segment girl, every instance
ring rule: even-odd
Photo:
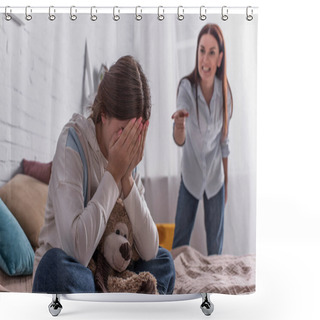
[[[164,249],[158,247],[159,242],[157,230],[144,198],[144,189],[139,175],[135,169],[142,158],[151,109],[151,104],[148,84],[140,65],[130,55],[121,58],[106,72],[98,90],[89,119],[75,113],[64,127],[58,141],[52,167],[44,225],[39,236],[39,246],[35,255],[33,292],[62,293],[96,292],[93,276],[87,266],[104,232],[108,219],[117,199],[121,197],[132,224],[136,248],[141,258],[133,267],[135,272],[149,271],[157,278],[159,294],[170,294],[173,290],[175,273],[174,266],[170,253]]]
[[[232,113],[232,96],[226,74],[226,58],[224,38],[220,28],[215,24],[208,24],[203,27],[198,36],[196,55],[196,64],[194,70],[187,76],[181,79],[178,87],[177,104],[177,110],[172,116],[174,123],[173,137],[178,146],[183,146],[182,171],[175,222],[175,230],[173,248],[189,244],[199,200],[203,197],[204,204],[206,236],[208,255],[221,254],[223,241],[224,208],[227,200],[228,172],[228,157],[229,153],[228,136],[229,121]]]

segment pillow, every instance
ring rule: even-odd
[[[47,184],[49,184],[51,173],[52,162],[47,163],[43,163],[35,161],[30,161],[25,159],[24,158],[22,162],[23,172],[25,174],[31,176]]]
[[[0,200],[0,235],[1,233],[0,242],[0,268],[6,273],[11,276],[20,275],[28,275],[33,273],[34,252],[25,234],[17,221],[1,199]]]
[[[156,224],[159,236],[159,246],[160,246],[170,251],[172,250],[172,247],[174,235],[175,224],[165,223],[159,223],[157,224]]]
[[[38,248],[38,239],[41,228],[44,222],[44,216],[48,190],[48,186],[38,180],[27,175],[17,174],[6,184],[0,188],[0,197],[17,220],[22,228],[34,249]]]

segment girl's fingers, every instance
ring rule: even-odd
[[[134,147],[132,151],[132,155],[133,159],[132,164],[133,168],[132,169],[142,160],[144,149],[145,142],[147,130],[148,129],[149,121],[148,121],[142,126],[142,130]]]
[[[126,141],[128,137],[129,136],[132,129],[135,125],[137,121],[137,120],[138,119],[134,118],[132,119],[131,119],[123,130],[122,134],[121,135],[121,142],[123,145]]]
[[[132,129],[126,140],[125,144],[128,151],[129,155],[131,155],[135,154],[138,149],[139,143],[139,137],[143,128],[143,123],[142,125],[141,120],[138,126],[133,128]]]
[[[142,119],[141,117],[135,121],[133,125],[134,126],[130,126],[130,130],[128,133],[124,142],[126,148],[130,148],[129,147],[132,143],[132,142],[136,141],[137,137],[137,135],[141,130],[141,123]]]
[[[122,129],[118,130],[120,131],[114,133],[112,136],[111,140],[110,141],[110,145],[111,147],[114,146],[114,145],[118,140],[120,137],[122,133]]]
[[[144,126],[141,139],[140,154],[140,160],[142,159],[144,150],[145,142],[148,128],[149,124],[149,121],[147,121]]]

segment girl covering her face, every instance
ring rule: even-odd
[[[39,237],[39,247],[35,254],[33,292],[68,293],[88,293],[95,292],[95,284],[93,275],[87,266],[95,251],[105,230],[111,212],[117,200],[121,198],[131,222],[137,250],[141,258],[131,267],[134,272],[148,271],[156,277],[159,294],[172,294],[174,286],[175,272],[172,257],[166,249],[159,247],[159,239],[157,230],[144,197],[144,187],[136,168],[143,155],[144,145],[150,118],[151,104],[149,88],[146,78],[139,63],[131,55],[120,58],[105,74],[99,86],[97,94],[91,109],[91,115],[87,118],[80,114],[74,114],[61,132],[53,161],[44,224]]]

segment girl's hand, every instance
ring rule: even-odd
[[[140,163],[143,157],[144,151],[145,141],[149,124],[149,121],[146,121],[144,124],[140,123],[141,129],[141,134],[140,134],[135,147],[135,151],[136,151],[131,163],[128,168],[128,169],[125,174],[124,177],[125,178],[132,175],[132,172],[135,167]]]
[[[112,174],[117,184],[118,184],[123,177],[126,173],[134,158],[136,157],[137,149],[139,145],[139,137],[141,133],[143,125],[141,123],[142,119],[141,117],[138,119],[131,119],[124,129],[119,131],[112,136],[108,150],[109,150],[108,157],[108,164],[106,169]]]
[[[144,125],[140,124],[141,127],[142,125],[142,130],[138,140],[138,143],[136,145],[136,153],[132,160],[132,161],[123,177],[122,177],[121,181],[124,198],[126,198],[130,192],[134,182],[132,175],[132,172],[137,165],[139,164],[143,157],[144,151],[145,141],[149,124],[149,121],[146,121]]]

